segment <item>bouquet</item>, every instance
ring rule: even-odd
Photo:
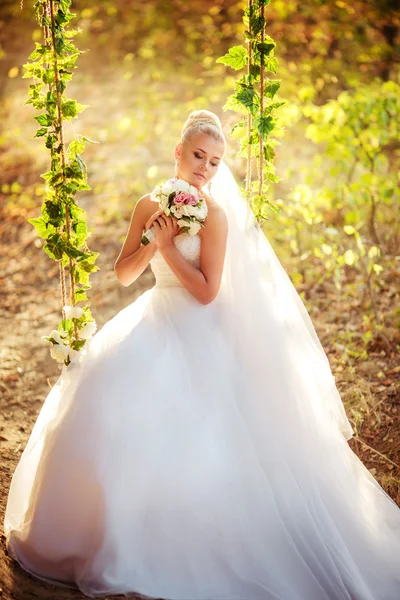
[[[168,216],[170,215],[178,219],[177,224],[182,230],[190,235],[196,235],[202,226],[207,214],[207,205],[204,196],[198,189],[182,179],[172,178],[161,184],[157,185],[150,195],[151,200],[159,203],[159,208]],[[141,236],[141,244],[146,245],[152,241],[155,237],[154,227],[152,227]]]

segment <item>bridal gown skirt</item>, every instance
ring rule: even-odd
[[[400,510],[354,454],[338,428],[316,414],[314,420],[302,416],[292,399],[297,392],[306,393],[299,373],[279,372],[279,357],[271,340],[269,355],[262,356],[253,370],[244,359],[249,348],[233,348],[227,344],[217,303],[201,305],[181,286],[157,285],[115,316],[95,335],[84,361],[66,366],[45,401],[12,480],[5,519],[8,550],[27,572],[58,585],[77,586],[86,595],[134,594],[169,600],[400,600]]]

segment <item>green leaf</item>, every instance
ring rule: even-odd
[[[76,117],[77,112],[76,105],[77,104],[75,100],[68,100],[62,103],[62,114],[68,119],[75,117]]]
[[[86,300],[86,301],[88,300],[85,289],[81,288],[76,288],[75,291],[75,301],[78,302]]]
[[[85,345],[87,340],[83,340],[79,339],[80,340],[75,340],[71,343],[71,347],[75,350],[79,350],[78,351]]]
[[[70,143],[70,144],[68,148],[68,154],[71,160],[78,154],[79,154],[84,151],[85,147],[85,143],[83,141],[75,140]]]
[[[270,116],[263,116],[258,118],[257,125],[257,129],[259,133],[263,136],[267,136],[274,128],[275,124],[275,119],[274,119]]]
[[[228,53],[223,56],[218,58],[215,62],[224,64],[236,70],[243,68],[247,63],[247,49],[242,46],[234,46],[229,49]]]
[[[59,5],[61,10],[65,13],[67,13],[70,6],[72,0],[59,0]]]
[[[236,97],[238,101],[254,114],[258,110],[259,102],[259,97],[256,91],[253,88],[249,87],[247,88],[243,88],[237,93]]]
[[[50,200],[46,200],[42,206],[42,213],[43,217],[47,219],[47,221],[56,227],[59,226],[65,215],[61,203],[54,202]]]
[[[250,23],[251,33],[255,35],[256,35],[262,30],[264,26],[266,21],[265,20],[262,16],[254,15],[250,18]]]
[[[54,83],[55,81],[55,73],[53,68],[47,68],[49,69],[45,69],[41,75],[42,77],[43,82],[47,84]]]
[[[63,93],[66,88],[66,83],[61,79],[62,80],[58,80],[57,85],[57,91],[61,94]]]
[[[265,64],[266,69],[276,74],[278,69],[278,60],[274,57],[272,57],[268,59]]]
[[[44,250],[52,259],[56,260],[60,260],[63,255],[63,251],[61,247],[60,248],[61,242],[61,237],[58,233],[49,237],[44,245]]]
[[[73,225],[73,229],[75,232],[77,237],[76,238],[76,242],[77,246],[81,246],[84,242],[86,239],[88,235],[86,222],[83,220],[79,220],[78,222]]]
[[[55,46],[56,52],[60,55],[65,45],[65,41],[63,37],[61,36],[57,37],[55,37]],[[60,14],[60,11],[59,12]]]
[[[267,42],[259,42],[255,44],[256,50],[263,56],[268,56],[270,53],[276,46],[275,42],[265,43]]]
[[[54,226],[48,223],[41,217],[37,218],[31,218],[27,221],[32,224],[36,229],[39,237],[46,239],[52,234],[54,234],[55,230]]]
[[[79,103],[74,100],[66,100],[66,101],[62,103],[62,112],[63,116],[69,120],[72,118],[76,117],[77,114],[81,112],[90,105],[83,105]]]
[[[268,85],[266,86],[264,91],[265,95],[271,98],[273,98],[276,93],[279,89],[281,84],[281,80],[276,80],[272,81],[269,81]]]
[[[37,122],[41,125],[47,127],[51,126],[52,124],[52,118],[47,114],[44,114],[34,117]]]
[[[47,134],[48,131],[47,128],[40,128],[36,133],[34,137],[41,137]]]

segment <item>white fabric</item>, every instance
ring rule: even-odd
[[[87,595],[134,594],[168,600],[398,600],[400,596],[400,510],[349,448],[345,438],[351,434],[325,355],[293,291],[283,293],[287,281],[266,246],[265,262],[259,260],[262,242],[235,247],[241,235],[255,235],[256,227],[240,230],[239,205],[227,208],[229,224],[228,252],[222,287],[215,301],[205,306],[198,303],[177,280],[158,251],[151,262],[157,284],[108,322],[95,336],[81,362],[65,368],[46,399],[14,475],[10,489],[4,524],[9,551],[29,573],[58,585],[77,586]],[[201,237],[184,234],[175,238],[176,248],[195,266],[199,268]],[[217,178],[212,193],[224,203]]]

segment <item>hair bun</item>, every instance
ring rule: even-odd
[[[219,117],[214,113],[210,111],[203,109],[205,110],[199,110],[191,112],[188,117],[183,129],[185,130],[187,127],[198,121],[208,122],[214,124],[222,132],[222,126]]]
[[[207,110],[198,110],[190,113],[182,128],[181,137],[181,142],[185,143],[191,139],[196,133],[204,133],[211,136],[217,140],[222,142],[224,147],[224,153],[226,149],[226,142],[220,119],[215,113]]]

